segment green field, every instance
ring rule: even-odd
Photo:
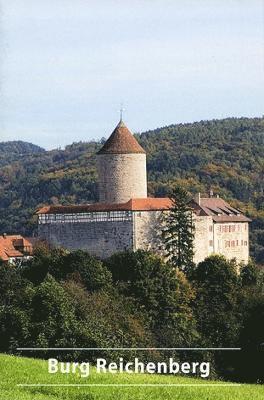
[[[0,386],[1,390],[0,395],[0,400],[31,400],[74,399],[79,400],[108,399],[120,400],[133,399],[160,399],[165,400],[169,399],[208,400],[228,399],[233,400],[239,399],[248,400],[257,400],[264,399],[264,387],[260,385],[221,386],[230,383],[218,381],[208,381],[200,379],[165,376],[122,374],[96,374],[94,369],[88,378],[82,378],[75,375],[52,375],[47,372],[47,361],[3,355],[0,355],[0,375],[1,381]],[[116,386],[76,386],[72,387],[64,386],[59,387],[55,386],[40,386],[42,384],[58,384],[115,385],[124,384],[129,386],[118,387]],[[26,387],[16,386],[19,384],[39,384],[39,386],[31,386]],[[149,384],[158,386],[137,386],[136,385],[144,385]],[[169,386],[167,385],[180,385],[178,386]]]

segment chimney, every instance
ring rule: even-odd
[[[7,235],[6,233],[3,233],[3,238],[6,239]]]
[[[213,190],[211,189],[210,188],[209,197],[212,198],[213,198],[214,194]]]
[[[197,202],[199,206],[201,202],[201,197],[200,192],[196,194],[195,193],[194,199],[196,202],[196,204]]]

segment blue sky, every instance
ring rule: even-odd
[[[96,0],[2,0],[1,5],[1,21],[0,32],[1,58],[0,77],[1,81],[0,116],[1,140],[26,140],[50,149],[77,141],[95,139],[108,136],[118,121],[120,104],[124,102],[124,119],[132,131],[138,132],[175,123],[233,116],[262,116],[264,112],[264,2],[260,0],[132,0]]]

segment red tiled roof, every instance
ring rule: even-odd
[[[23,257],[23,253],[22,252],[24,248],[27,248],[27,253],[32,253],[32,244],[29,239],[27,239],[20,235],[1,235],[0,238],[0,257],[3,261],[7,261],[12,257]]]
[[[141,147],[133,135],[123,122],[124,121],[120,121],[114,130],[111,135],[97,154],[116,154],[145,153],[144,149]]]
[[[44,206],[37,211],[37,214],[70,214],[75,213],[96,212],[119,211],[154,211],[170,209],[172,205],[172,200],[169,198],[138,198],[132,199],[125,203],[110,204],[108,203],[96,203],[84,205],[58,206]],[[223,200],[219,198],[201,198],[200,205],[194,200],[189,203],[197,215],[212,216],[213,221],[218,222],[248,222],[251,220],[243,215],[240,210],[235,209]]]
[[[195,200],[191,201],[191,205],[194,209],[197,215],[203,215],[212,216],[213,222],[250,222],[251,220],[244,215],[242,213],[240,210],[236,209],[220,198],[216,198],[212,197],[212,198],[200,198],[200,204]]]
[[[172,203],[169,198],[140,198],[138,199],[131,199],[125,203],[110,204],[106,203],[96,203],[84,205],[62,206],[47,206],[43,207],[37,211],[37,214],[49,214],[58,213],[62,214],[69,213],[76,213],[108,211],[141,211],[160,210],[169,209]]]
[[[6,255],[8,258],[11,257],[22,257],[23,255],[24,254],[19,251],[14,249],[7,249],[5,250],[4,250]]]

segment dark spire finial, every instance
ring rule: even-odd
[[[121,103],[120,106],[120,122],[124,121],[123,120],[123,111],[124,113],[123,103]]]

